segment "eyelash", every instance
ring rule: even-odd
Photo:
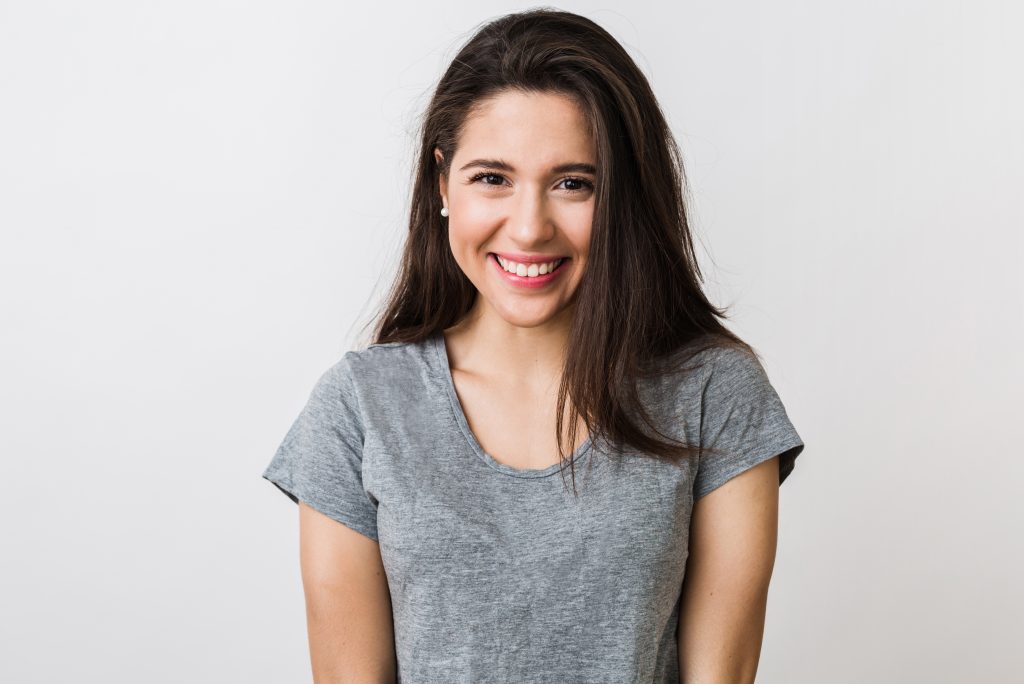
[[[580,193],[594,189],[594,184],[585,178],[575,177],[565,177],[559,182],[570,181],[574,181],[583,184],[583,188],[571,189],[567,192],[574,193]],[[505,179],[501,174],[490,172],[480,172],[469,179],[470,184],[475,183],[485,177],[491,176]],[[497,187],[493,184],[488,183],[484,185],[491,185]]]

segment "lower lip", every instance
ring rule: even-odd
[[[534,277],[520,276],[507,272],[501,265],[493,253],[488,255],[488,259],[493,263],[498,273],[506,282],[517,287],[532,289],[544,287],[558,278],[565,268],[570,260],[566,257],[552,272]]]

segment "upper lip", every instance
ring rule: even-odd
[[[503,258],[514,262],[527,264],[534,263],[543,263],[555,261],[566,257],[558,255],[532,255],[520,253],[503,253],[495,252],[494,254]]]

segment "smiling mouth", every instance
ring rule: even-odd
[[[490,253],[489,256],[493,257],[501,268],[506,272],[512,275],[529,278],[551,274],[558,270],[569,259],[566,257],[560,257],[544,262],[533,262],[529,263],[519,262],[505,258],[495,253]]]

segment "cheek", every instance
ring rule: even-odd
[[[589,208],[583,209],[570,217],[570,219],[563,224],[566,234],[578,255],[584,258],[589,250],[592,232],[593,216],[592,204]]]
[[[489,238],[493,231],[495,217],[487,212],[479,203],[463,202],[452,206],[450,215],[448,219],[449,232],[453,249],[470,250],[475,249]]]
[[[465,275],[475,282],[486,265],[482,260],[482,246],[487,238],[488,232],[480,229],[480,224],[467,221],[462,217],[463,221],[450,220],[448,233],[451,252],[456,262]]]
[[[474,193],[470,192],[451,198],[451,215],[461,224],[471,231],[474,227],[483,227],[493,222],[500,217],[500,203],[495,202],[479,196]]]

